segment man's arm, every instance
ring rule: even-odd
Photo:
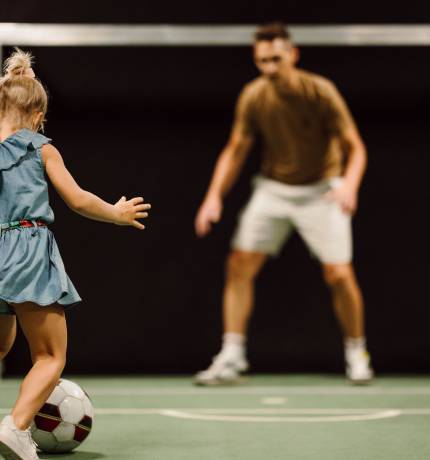
[[[234,129],[228,142],[218,158],[210,185],[208,189],[207,195],[218,196],[221,200],[228,193],[238,178],[239,174],[253,144],[253,137],[239,131],[239,129]]]
[[[342,144],[347,156],[347,161],[344,176],[345,182],[354,189],[358,191],[362,181],[367,164],[367,153],[366,148],[358,131],[354,128],[350,128],[341,139]]]
[[[195,226],[196,232],[199,237],[203,237],[210,232],[212,224],[220,221],[223,204],[223,199],[235,183],[239,175],[245,161],[252,147],[254,141],[254,137],[243,130],[241,126],[236,123],[232,131],[229,141],[221,153],[217,161],[213,175],[204,200],[197,214],[195,221]]]
[[[338,139],[341,144],[342,150],[346,156],[346,162],[344,174],[344,180],[341,186],[331,192],[329,196],[339,203],[344,212],[352,214],[356,211],[358,194],[362,179],[366,168],[367,160],[367,156],[366,149],[354,120],[345,101],[333,83],[324,80],[322,87],[322,94],[326,111],[327,122],[331,135]]]
[[[344,180],[341,186],[333,190],[330,194],[331,198],[335,199],[340,205],[343,211],[347,213],[352,214],[356,211],[357,207],[359,189],[366,169],[367,161],[367,155],[366,148],[356,127],[352,125],[344,131],[340,137],[342,148],[347,157],[344,175]]]

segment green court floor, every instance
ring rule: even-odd
[[[250,377],[243,385],[234,387],[202,388],[192,386],[188,377],[100,377],[94,378],[66,377],[81,384],[91,396],[96,409],[96,417],[93,432],[77,452],[67,455],[42,455],[41,458],[69,458],[73,460],[107,459],[188,460],[276,460],[295,459],[360,460],[426,460],[430,458],[430,377],[380,377],[369,387],[352,387],[340,376],[292,375],[284,376],[256,375]],[[5,414],[13,402],[19,383],[18,379],[0,381],[0,411]]]

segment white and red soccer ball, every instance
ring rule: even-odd
[[[35,417],[31,427],[31,431],[33,439],[41,450],[48,453],[55,452],[62,453],[71,451],[80,445],[88,436],[92,428],[94,414],[94,410],[90,399],[83,389],[75,383],[65,379],[61,379],[50,396],[47,401]]]

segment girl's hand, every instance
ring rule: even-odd
[[[118,225],[126,225],[133,226],[142,230],[146,227],[136,219],[142,219],[148,217],[148,212],[144,212],[151,208],[151,204],[143,204],[144,199],[141,197],[136,197],[126,201],[126,196],[122,196],[118,202],[114,205],[118,212],[117,217],[115,223]]]

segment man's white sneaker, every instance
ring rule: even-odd
[[[241,379],[241,374],[247,371],[249,367],[248,363],[245,358],[236,359],[226,356],[221,353],[215,356],[211,365],[207,370],[199,372],[195,375],[193,380],[194,384],[207,386],[240,383]]]
[[[7,460],[39,460],[36,450],[36,445],[32,438],[29,430],[19,430],[15,425],[11,415],[5,417],[0,425],[0,456]]]
[[[368,353],[364,350],[350,350],[346,352],[346,373],[347,377],[353,384],[360,385],[366,384],[370,383],[374,376],[374,374],[370,364],[370,358]]]

